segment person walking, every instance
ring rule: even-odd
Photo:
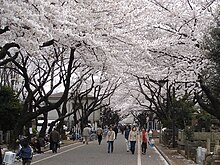
[[[85,143],[88,145],[88,142],[90,134],[91,129],[90,128],[87,124],[86,126],[83,130],[83,136],[85,141],[82,142]]]
[[[110,125],[109,130],[107,134],[106,139],[106,140],[108,144],[108,153],[112,153],[114,148],[113,144],[115,139],[115,133]]]
[[[105,126],[103,131],[103,135],[105,139],[106,138],[108,131],[108,126]]]
[[[60,141],[60,135],[58,131],[54,128],[52,132],[51,130],[49,137],[50,137],[50,149],[51,149],[53,153],[57,153],[57,149]]]
[[[148,131],[149,142],[150,140],[151,142],[151,140],[153,137],[153,133],[151,129]]]
[[[24,139],[23,143],[20,150],[19,151],[16,155],[20,158],[22,159],[22,165],[30,165],[32,160],[33,154],[33,150],[30,146],[27,139]]]
[[[115,125],[113,129],[113,130],[115,133],[115,139],[117,139],[118,129],[117,125]]]
[[[121,125],[120,128],[121,134],[123,135],[126,127],[123,125]]]
[[[130,147],[131,145],[130,149],[133,155],[135,151],[135,145],[138,137],[136,129],[136,127],[133,127],[131,131],[129,133],[129,137]]]
[[[146,128],[142,128],[141,138],[141,142],[142,154],[145,155],[146,154],[146,150],[148,145],[148,134],[145,129]]]
[[[129,126],[127,125],[124,131],[124,135],[126,146],[127,152],[131,151],[130,150],[130,144],[128,138],[129,138],[130,128],[130,124]]]
[[[97,129],[96,133],[97,135],[99,146],[101,144],[103,132],[102,128],[99,126]]]

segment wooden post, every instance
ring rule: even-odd
[[[3,158],[1,149],[2,149],[0,145],[0,165],[2,165],[3,161]]]
[[[189,143],[190,142],[186,141],[185,150],[185,155],[188,160],[189,158],[189,154],[190,156],[189,149]]]
[[[207,149],[207,154],[210,154],[211,143],[210,138],[207,138],[207,147],[206,145]]]

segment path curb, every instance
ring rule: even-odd
[[[171,161],[163,151],[158,148],[160,147],[158,147],[155,145],[154,144],[155,147],[158,151],[163,157],[169,165],[172,165]]]

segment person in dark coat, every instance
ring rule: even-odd
[[[33,148],[34,152],[41,153],[43,153],[43,151],[41,151],[42,144],[41,146],[40,141],[40,140],[37,136],[33,136],[35,137],[31,138],[31,145]]]
[[[22,165],[30,165],[32,160],[33,155],[33,151],[29,144],[27,139],[26,138],[23,142],[21,149],[19,151],[16,156],[17,156],[22,159]]]
[[[103,132],[102,128],[99,126],[96,131],[97,137],[98,137],[98,141],[99,145],[101,144]]]
[[[127,152],[131,151],[130,150],[130,143],[128,139],[129,138],[129,134],[131,129],[129,125],[127,125],[124,131],[124,135],[125,139]]]
[[[118,129],[116,124],[113,129],[113,130],[115,133],[115,139],[117,139]]]
[[[57,149],[60,141],[60,136],[59,132],[55,129],[50,133],[50,149],[51,149],[53,153],[57,153]]]

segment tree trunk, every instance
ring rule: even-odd
[[[74,53],[76,49],[75,48],[71,48],[71,50],[68,65],[66,78],[65,83],[65,88],[63,94],[59,100],[55,103],[44,106],[33,112],[32,111],[32,104],[33,98],[31,98],[32,94],[33,94],[28,85],[28,75],[26,78],[26,88],[30,90],[29,92],[29,96],[30,97],[26,98],[26,105],[23,112],[27,112],[22,115],[22,116],[18,121],[15,126],[14,130],[14,141],[22,131],[23,128],[25,124],[35,118],[44,113],[47,113],[52,110],[59,108],[64,101],[68,98],[68,94],[69,92],[71,79],[72,69],[74,61]],[[14,61],[14,63],[15,65],[23,70],[25,70],[18,63]],[[27,72],[23,72],[24,74]],[[49,101],[47,100],[46,100],[47,102]],[[31,106],[28,106],[29,105]]]
[[[15,133],[12,135],[12,142],[11,146],[14,150],[16,147],[16,140],[19,136],[20,135],[24,132],[23,131],[24,126],[28,120],[28,119],[24,117],[23,119],[23,117],[19,119],[16,124],[13,132]]]
[[[39,137],[44,138],[45,137],[48,124],[48,120],[47,116],[48,118],[48,113],[44,113],[43,115],[44,117],[44,121],[41,129],[39,133]]]
[[[202,76],[199,76],[200,84],[203,91],[207,97],[210,102],[210,104],[207,104],[206,101],[205,101],[197,94],[196,93],[197,100],[199,104],[205,111],[214,116],[218,119],[220,120],[220,107],[219,109],[220,102],[217,96],[215,96],[214,92],[206,85]]]

